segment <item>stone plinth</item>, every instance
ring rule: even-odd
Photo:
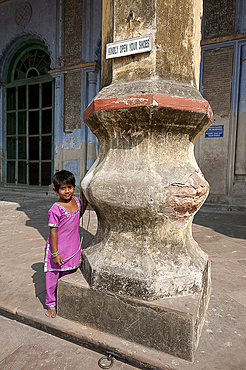
[[[58,289],[58,314],[64,318],[76,321],[93,328],[125,339],[184,359],[189,361],[193,360],[195,350],[197,346],[210,293],[210,280],[208,280],[209,273],[206,269],[203,280],[204,284],[200,292],[188,297],[165,298],[149,302],[128,297],[123,298],[109,292],[102,292],[98,290],[91,289],[82,276],[80,272],[63,277],[59,282]],[[114,350],[113,346],[110,350]]]

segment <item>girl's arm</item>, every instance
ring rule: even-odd
[[[88,204],[88,202],[81,188],[80,196],[82,204],[81,207],[80,218],[84,213]]]
[[[50,237],[51,249],[52,253],[54,253],[58,251],[58,241],[57,234],[58,228],[56,227],[50,227]],[[59,253],[57,256],[52,258],[53,262],[59,265],[60,266],[64,264],[64,263]]]

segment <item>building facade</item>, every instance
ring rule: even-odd
[[[100,89],[101,41],[102,19],[102,0],[58,0],[40,1],[0,0],[0,182],[2,186],[34,187],[47,188],[55,170],[67,169],[75,173],[77,185],[97,157],[98,151],[97,139],[83,122],[83,111]],[[214,114],[214,121],[212,126],[198,141],[195,148],[196,157],[200,167],[210,185],[210,194],[206,203],[246,206],[246,98],[246,5],[244,0],[204,0],[204,10],[202,31],[200,89],[201,93],[211,104]]]
[[[207,203],[241,206],[246,206],[246,88],[246,2],[242,0],[204,0],[203,27],[203,37],[202,41],[200,87],[201,92],[211,105],[214,115],[214,121],[211,127],[199,140],[196,146],[196,156],[200,167],[210,185],[210,193]]]
[[[0,163],[1,167],[0,180],[2,185],[28,187],[46,187],[51,184],[54,171],[65,169],[72,171],[75,175],[77,185],[97,157],[97,141],[95,137],[83,122],[83,111],[100,88],[101,18],[101,0],[55,0],[43,1],[33,0],[27,1],[11,0],[9,1],[0,1],[0,68],[0,148],[1,154]]]

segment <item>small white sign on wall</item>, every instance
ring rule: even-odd
[[[145,35],[147,36],[143,36],[127,40],[117,42],[108,44],[106,46],[106,59],[107,59],[126,56],[150,51],[151,49],[151,35]]]

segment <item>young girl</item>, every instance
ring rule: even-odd
[[[76,270],[80,264],[81,258],[81,250],[79,230],[79,220],[87,206],[87,201],[82,191],[82,202],[77,198],[73,196],[76,185],[74,176],[70,171],[63,170],[56,173],[53,177],[54,191],[59,195],[59,199],[50,209],[48,213],[50,232],[46,245],[44,263],[44,270],[46,278],[46,305],[48,309],[46,315],[52,318],[56,317],[56,291],[59,278]]]

